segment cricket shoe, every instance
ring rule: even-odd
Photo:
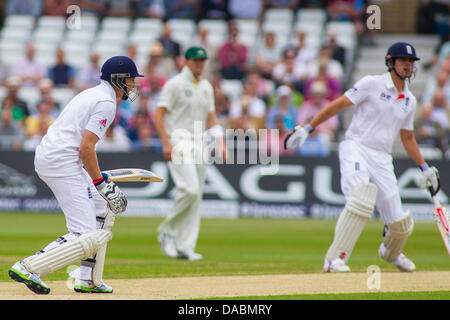
[[[107,285],[103,282],[100,286],[96,286],[91,280],[86,280],[76,279],[75,282],[74,286],[74,290],[77,292],[84,293],[113,293],[113,289],[112,287]]]
[[[329,260],[325,260],[324,266],[324,270],[325,272],[338,273],[349,272],[351,271],[349,266],[346,265],[345,261],[339,258],[337,258],[330,262],[327,261]]]
[[[30,290],[37,294],[49,294],[50,289],[45,283],[40,280],[39,276],[31,272],[19,261],[14,264],[8,271],[10,278],[18,282],[24,283]]]
[[[384,254],[386,250],[386,248],[383,243],[380,245],[379,252],[379,256],[384,260],[392,264],[398,268],[400,272],[413,272],[416,268],[415,264],[403,254],[402,253],[393,261],[388,261],[384,258]]]
[[[192,250],[185,250],[181,251],[178,251],[177,259],[185,259],[191,261],[195,261],[202,260],[203,258],[203,256],[201,254],[197,253]]]
[[[174,238],[168,235],[161,233],[158,237],[158,241],[160,244],[160,248],[162,253],[167,256],[171,258],[175,258],[179,255],[176,249],[175,242]]]

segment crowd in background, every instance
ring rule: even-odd
[[[191,45],[202,45],[210,56],[204,73],[214,86],[216,110],[222,126],[227,129],[252,129],[266,134],[258,139],[267,139],[268,145],[281,154],[297,154],[317,156],[329,155],[342,123],[337,115],[316,128],[302,149],[285,151],[282,146],[283,139],[296,124],[304,125],[329,102],[343,93],[347,85],[344,79],[344,72],[347,66],[346,49],[338,43],[336,34],[327,33],[322,40],[320,50],[313,50],[307,46],[305,39],[307,35],[302,29],[297,31],[291,44],[283,47],[277,45],[276,35],[271,32],[264,33],[255,48],[249,48],[238,40],[239,31],[233,19],[261,19],[268,8],[289,8],[296,11],[305,8],[320,8],[326,11],[329,20],[352,20],[360,39],[367,38],[373,41],[362,23],[368,1],[352,0],[348,1],[294,0],[157,0],[81,0],[77,1],[59,0],[9,0],[5,8],[6,15],[14,14],[51,15],[66,16],[66,7],[73,3],[79,5],[83,14],[94,14],[100,19],[106,16],[159,18],[165,21],[172,18],[192,19],[197,22],[203,19],[222,19],[228,21],[228,39],[217,46],[207,42],[207,30],[199,28],[197,36]],[[56,50],[56,64],[46,69],[35,57],[35,45],[29,42],[23,59],[12,65],[7,65],[0,60],[0,81],[7,92],[0,103],[0,145],[2,149],[33,150],[64,107],[57,102],[52,95],[53,88],[71,88],[76,93],[99,83],[100,59],[98,52],[91,52],[90,63],[79,70],[65,61],[65,52],[61,49]],[[182,69],[184,61],[182,45],[172,38],[169,24],[164,23],[160,38],[149,47],[149,60],[142,64],[136,58],[137,54],[135,45],[128,46],[126,54],[137,61],[139,70],[146,76],[140,80],[141,96],[136,102],[122,101],[118,109],[116,121],[108,130],[105,136],[97,145],[97,150],[118,152],[156,150],[161,148],[152,119],[162,87],[167,80]],[[449,147],[450,129],[449,125],[450,113],[450,42],[443,37],[435,56],[427,66],[434,70],[417,110],[416,135],[419,144],[438,147],[444,152]],[[24,86],[34,86],[39,89],[40,99],[33,108],[19,97],[19,89]],[[230,79],[242,83],[242,93],[237,97],[228,95],[222,84]]]

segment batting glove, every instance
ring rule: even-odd
[[[299,139],[300,143],[299,141],[299,147],[303,147],[302,146],[306,140],[309,135],[314,129],[308,124],[305,127],[297,126],[288,134],[284,140],[284,149],[286,150],[295,148]]]
[[[127,204],[127,200],[125,196],[119,188],[115,183],[111,181],[107,181],[107,174],[106,179],[102,172],[103,179],[95,184],[95,186],[99,193],[108,203],[110,208],[113,213],[118,214],[123,213],[126,209]]]
[[[428,167],[426,164],[424,169],[421,165],[422,173],[420,180],[420,186],[423,190],[428,188],[433,197],[439,191],[440,187],[439,173],[437,168],[435,167]]]

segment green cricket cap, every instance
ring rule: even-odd
[[[205,49],[201,47],[191,47],[187,49],[185,53],[185,58],[188,59],[208,59],[208,57]]]

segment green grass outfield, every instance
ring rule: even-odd
[[[335,220],[241,219],[237,220],[217,219],[202,219],[197,251],[204,255],[204,260],[193,263],[167,258],[160,253],[157,241],[157,226],[163,219],[158,218],[122,217],[118,216],[113,230],[114,238],[108,245],[108,251],[104,277],[110,279],[147,278],[228,275],[251,275],[316,273],[321,272],[325,253],[332,240]],[[0,213],[0,281],[10,281],[6,271],[14,262],[41,249],[47,244],[67,232],[63,214]],[[417,271],[425,271],[450,270],[450,260],[434,223],[417,223],[404,251],[417,265]],[[395,267],[378,258],[377,250],[381,239],[382,223],[378,221],[369,221],[354,249],[350,263],[353,272],[365,272],[369,265],[378,265],[382,271],[396,271]],[[358,294],[358,299],[421,299],[425,297],[433,299],[450,299],[450,291],[429,293],[369,293],[364,295]],[[353,299],[351,294],[343,295],[306,295],[265,297],[269,299]],[[45,277],[46,280],[67,280],[67,274],[64,268]],[[244,297],[249,299],[262,297]]]

